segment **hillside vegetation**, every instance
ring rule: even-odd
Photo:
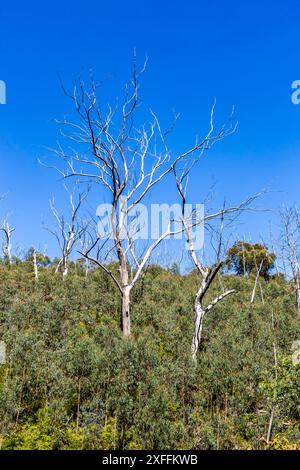
[[[98,268],[86,274],[80,263],[71,263],[69,275],[64,281],[51,265],[40,270],[38,283],[34,279],[31,262],[16,260],[12,266],[2,263],[0,267],[0,340],[5,342],[7,351],[6,364],[0,366],[0,443],[2,449],[287,449],[300,448],[300,366],[293,365],[291,348],[293,341],[300,339],[300,324],[292,288],[283,276],[261,279],[254,303],[249,304],[255,277],[223,274],[215,280],[209,295],[213,298],[218,292],[220,282],[228,288],[235,288],[238,292],[220,303],[205,317],[202,343],[196,362],[191,359],[191,340],[193,332],[193,305],[197,282],[197,274],[180,275],[175,265],[170,271],[155,265],[150,266],[133,291],[132,312],[132,338],[124,340],[120,328],[120,298],[110,278]]]

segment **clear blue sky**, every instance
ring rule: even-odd
[[[239,124],[236,134],[216,147],[197,169],[193,184],[193,199],[201,199],[212,184],[216,183],[216,198],[226,196],[228,200],[236,201],[268,185],[275,191],[260,204],[274,209],[282,202],[290,203],[299,202],[300,146],[300,106],[291,104],[291,82],[300,78],[300,50],[299,46],[300,0],[270,1],[213,0],[159,1],[143,2],[134,0],[105,2],[101,0],[69,1],[64,0],[47,2],[10,0],[0,5],[0,79],[7,83],[7,104],[0,107],[0,193],[9,192],[7,200],[0,208],[0,216],[11,210],[11,220],[16,228],[15,241],[21,248],[34,244],[43,248],[46,242],[51,247],[49,235],[41,228],[41,220],[49,218],[48,199],[60,186],[57,175],[37,164],[36,159],[46,154],[42,147],[54,145],[58,129],[52,121],[70,110],[70,104],[61,91],[57,76],[59,72],[68,86],[79,76],[93,67],[95,77],[101,79],[110,76],[116,88],[129,77],[132,51],[135,46],[139,57],[149,56],[149,67],[143,79],[143,95],[146,106],[151,106],[166,124],[174,108],[182,114],[172,144],[175,150],[194,140],[194,134],[206,131],[210,107],[215,96],[217,100],[217,116],[221,119],[225,117],[234,103]],[[265,214],[251,219],[242,230],[257,238],[259,232],[267,233],[267,220],[272,217]]]

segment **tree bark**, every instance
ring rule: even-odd
[[[257,285],[259,278],[260,273],[263,265],[263,261],[265,260],[262,260],[260,265],[258,269],[257,268],[257,272],[256,276],[252,293],[250,301],[251,304],[254,303],[255,296]]]
[[[34,272],[35,281],[37,282],[39,277],[38,271],[38,267],[37,260],[36,252],[34,249],[33,256]]]
[[[220,302],[228,296],[236,292],[234,289],[228,290],[218,296],[213,300],[205,307],[203,305],[203,299],[205,294],[209,288],[219,268],[217,267],[210,272],[206,272],[203,282],[201,287],[197,293],[195,300],[194,307],[195,316],[194,325],[194,331],[191,350],[192,354],[192,359],[196,361],[196,357],[201,343],[202,337],[202,333],[204,316],[214,308],[216,304]]]
[[[63,262],[63,279],[65,279],[67,277],[68,273],[68,259],[65,255]]]
[[[112,216],[112,220],[117,253],[119,261],[119,268],[121,283],[121,324],[122,328],[123,338],[126,339],[130,338],[131,334],[130,302],[130,295],[132,286],[129,282],[129,277],[128,266],[126,256],[123,249],[121,238],[121,232],[123,227],[125,214],[123,210],[121,210],[121,215],[119,223],[119,227],[117,227],[116,211],[115,207]]]
[[[197,300],[196,300],[194,309],[195,313],[194,328],[194,332],[192,342],[192,357],[194,361],[195,359],[201,342],[202,332],[203,320],[205,312],[205,310],[200,306],[202,305],[197,304]]]
[[[123,336],[126,340],[127,339],[131,336],[131,328],[130,307],[130,290],[131,290],[129,286],[126,286],[122,291],[122,328]]]

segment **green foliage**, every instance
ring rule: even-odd
[[[274,266],[274,264],[276,257],[274,253],[270,253],[264,245],[257,243],[253,244],[242,241],[237,241],[232,247],[228,249],[226,263],[227,267],[232,270],[238,275],[249,275],[254,272],[255,274],[260,269],[260,276],[268,280],[270,272]]]
[[[39,282],[34,282],[28,261],[10,267],[0,266],[0,338],[7,344],[7,363],[0,368],[0,445],[2,449],[248,449],[299,447],[300,389],[299,367],[292,365],[290,348],[293,341],[300,338],[300,324],[296,314],[291,286],[282,279],[271,278],[263,287],[263,301],[258,295],[255,303],[250,305],[249,300],[253,286],[253,279],[223,274],[222,283],[238,292],[210,312],[205,319],[203,340],[197,363],[191,361],[190,352],[193,324],[193,300],[198,281],[195,271],[183,277],[175,267],[170,270],[151,265],[134,292],[132,315],[133,337],[128,341],[123,341],[119,326],[119,297],[110,279],[97,269],[87,275],[75,262],[66,281],[54,275],[54,267],[40,268]],[[266,442],[270,413],[274,408],[274,418],[271,441]],[[219,284],[216,280],[208,296],[214,297],[219,290]],[[275,375],[274,343],[277,351],[278,361]]]
[[[36,252],[36,258],[38,266],[43,267],[49,266],[51,262],[50,258],[47,256],[39,252]],[[34,254],[34,248],[30,248],[27,252],[25,256],[25,262],[32,266]]]

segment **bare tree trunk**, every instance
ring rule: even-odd
[[[296,297],[296,304],[298,315],[299,317],[300,315],[300,292],[299,273],[299,266],[298,261],[296,258],[293,263],[294,265],[293,275],[294,279],[294,289]]]
[[[291,275],[293,281],[294,289],[296,297],[296,305],[299,318],[300,316],[300,294],[299,271],[299,230],[300,226],[299,219],[298,209],[294,207],[292,208],[284,207],[281,211],[281,222],[283,229],[283,235],[282,258],[285,265],[285,256],[289,268],[286,276]]]
[[[131,284],[129,286],[129,279],[128,268],[125,255],[124,254],[120,240],[117,237],[117,251],[120,265],[121,291],[121,301],[122,305],[121,310],[121,318],[123,337],[126,339],[130,337],[131,333],[130,303]]]
[[[131,335],[131,327],[130,306],[130,289],[128,286],[123,289],[122,294],[122,327],[123,337],[126,339],[130,337]]]
[[[266,442],[269,443],[271,437],[272,431],[273,422],[274,416],[274,409],[272,408],[269,421],[267,436],[266,438]]]
[[[61,258],[57,265],[55,270],[55,274],[57,274],[59,271],[59,269],[62,263],[62,259]]]
[[[12,252],[11,235],[14,231],[15,229],[10,227],[9,223],[7,221],[5,224],[4,222],[2,229],[0,229],[4,232],[6,240],[3,244],[2,248],[3,252],[4,258],[8,260],[10,266],[11,264],[12,266]]]
[[[7,254],[8,260],[10,265],[12,265],[12,261],[11,246],[11,241],[10,232],[9,225],[7,229],[9,234],[7,246]]]
[[[209,289],[216,275],[217,275],[223,264],[224,263],[220,262],[214,267],[210,269],[203,268],[197,259],[198,267],[203,271],[203,278],[201,286],[197,293],[195,298],[194,309],[195,316],[194,323],[194,331],[191,350],[192,354],[192,359],[196,361],[196,357],[201,343],[204,316],[213,309],[216,304],[220,302],[224,299],[229,295],[235,293],[235,289],[228,290],[216,297],[205,307],[203,305],[203,300],[205,295]],[[192,255],[195,255],[194,251]]]
[[[65,254],[64,252],[63,259],[63,279],[65,279],[67,277],[69,269],[67,268],[69,268],[68,263],[69,265],[69,257],[72,251],[72,248],[75,242],[76,238],[76,234],[74,230],[72,229],[69,233],[69,237],[66,243]],[[74,222],[72,222],[73,224],[74,226]],[[76,215],[72,216],[75,217],[75,216]]]
[[[126,253],[124,251],[122,244],[121,234],[124,224],[124,219],[125,215],[124,208],[123,204],[121,204],[121,213],[118,226],[116,214],[116,205],[114,208],[112,215],[113,233],[116,246],[117,254],[119,262],[119,269],[121,284],[121,317],[122,331],[124,339],[128,339],[131,335],[130,301],[130,295],[132,287],[132,284],[129,283],[129,267],[127,263]]]
[[[38,268],[36,252],[34,249],[33,253],[33,257],[34,273],[35,281],[38,281],[39,276],[38,272]]]
[[[202,332],[203,320],[205,312],[205,310],[198,304],[197,306],[197,300],[196,300],[194,309],[195,311],[194,332],[192,342],[192,357],[194,361],[195,359],[201,342]]]
[[[250,301],[251,305],[254,302],[255,296],[257,285],[259,278],[260,273],[263,265],[264,260],[262,260],[260,265],[258,269],[256,275],[253,289]]]
[[[63,279],[65,279],[67,277],[68,273],[68,260],[65,256],[64,258],[63,263]]]

